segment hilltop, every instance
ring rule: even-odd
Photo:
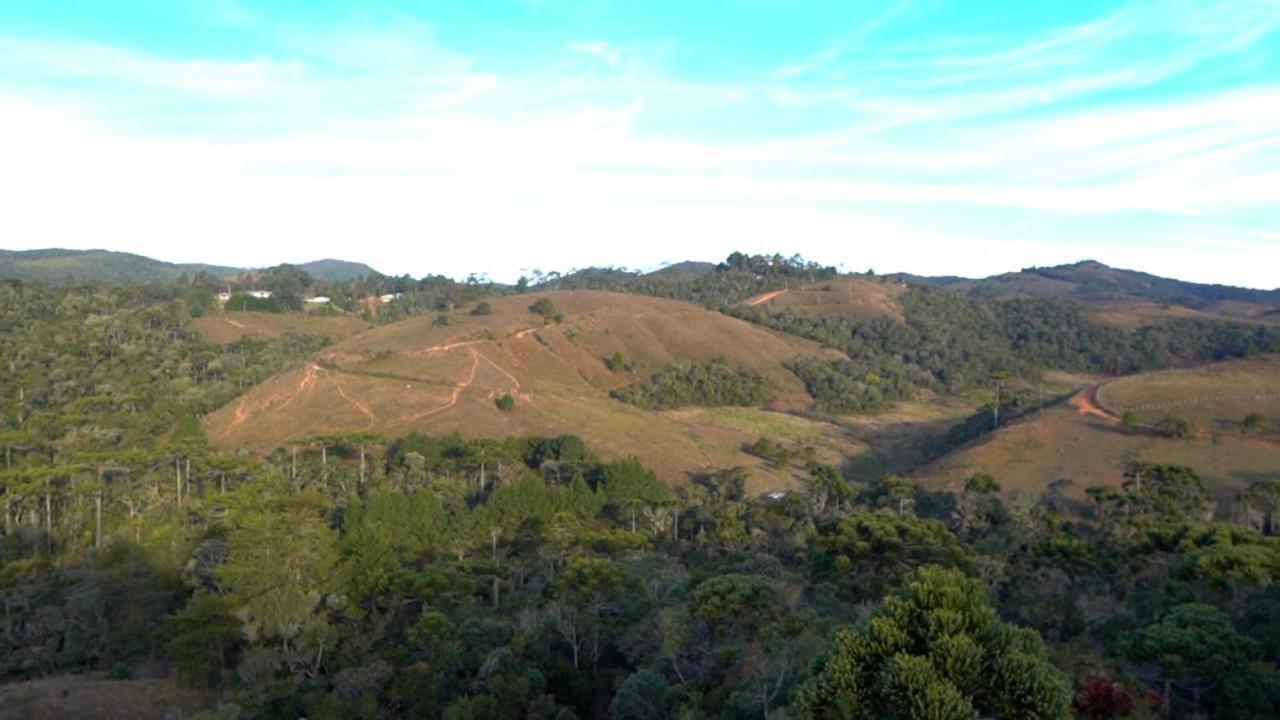
[[[561,291],[498,298],[487,301],[492,314],[474,316],[469,306],[436,316],[414,318],[360,333],[326,350],[303,367],[272,378],[206,419],[207,433],[218,446],[266,449],[294,440],[323,434],[369,430],[394,437],[415,430],[442,435],[456,429],[467,436],[578,434],[610,457],[639,456],[671,478],[704,467],[748,466],[765,486],[789,483],[790,471],[770,467],[741,448],[769,432],[803,438],[832,462],[865,449],[835,424],[783,414],[813,407],[803,385],[783,364],[799,356],[840,357],[816,344],[678,301],[594,291]],[[766,381],[771,389],[765,407],[741,408],[732,413],[648,410],[610,398],[610,391],[646,381],[650,375],[681,361],[699,363],[718,362],[733,370],[754,373]],[[528,309],[545,298],[565,317],[562,323],[548,322]],[[509,392],[516,401],[512,412],[499,411],[494,400]],[[622,358],[626,367],[609,368],[614,358]]]
[[[130,253],[101,250],[40,249],[23,251],[0,250],[0,278],[60,284],[69,282],[115,284],[169,282],[183,275],[207,274],[217,278],[230,278],[256,269],[196,263],[172,263]],[[318,280],[343,282],[378,273],[366,264],[330,259],[300,263],[297,267]]]
[[[978,280],[936,279],[929,284],[983,298],[1006,299],[1021,297],[1039,297],[1071,300],[1094,306],[1100,317],[1116,323],[1132,325],[1158,318],[1173,317],[1224,317],[1229,319],[1280,321],[1280,290],[1262,290],[1214,284],[1200,284],[1162,277],[1139,271],[1113,268],[1091,259],[1072,264],[1042,268],[1031,268]]]
[[[0,278],[53,283],[95,283],[121,284],[171,281],[183,273],[192,274],[203,272],[219,277],[228,277],[241,271],[235,268],[201,264],[181,264],[169,263],[134,254],[102,250],[85,250],[44,249],[24,251],[0,250]]]

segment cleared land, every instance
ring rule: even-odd
[[[689,304],[664,299],[591,291],[531,294],[490,300],[491,315],[471,316],[467,307],[449,313],[447,326],[431,315],[369,330],[336,345],[304,367],[272,378],[206,419],[206,430],[218,446],[265,450],[295,439],[321,434],[368,430],[395,437],[414,430],[440,434],[457,430],[468,436],[579,434],[605,457],[639,456],[672,481],[705,467],[745,466],[751,469],[753,490],[791,485],[796,468],[778,468],[741,450],[764,435],[760,428],[789,428],[786,434],[807,436],[820,455],[833,461],[865,451],[866,446],[836,424],[786,415],[812,407],[812,400],[783,363],[799,355],[839,356],[814,343],[772,331]],[[709,362],[715,359],[764,376],[775,390],[766,408],[651,412],[609,398],[609,390],[641,381],[675,361]],[[546,296],[565,317],[564,323],[547,322],[527,307]],[[517,399],[513,412],[498,411],[494,400],[507,392]],[[612,372],[603,360],[621,354],[630,369]]]
[[[1142,422],[1155,423],[1170,415],[1183,417],[1202,429],[1212,431],[1229,431],[1239,428],[1244,417],[1255,412],[1272,421],[1280,421],[1280,358],[1271,357],[1213,364],[1205,367],[1156,373],[1121,379],[1106,385],[1099,391],[1098,401],[1116,415],[1133,410]]]
[[[1061,477],[1072,481],[1067,495],[1081,500],[1090,485],[1120,486],[1126,464],[1135,460],[1189,465],[1200,473],[1220,500],[1226,500],[1257,480],[1280,476],[1280,438],[1273,433],[1244,431],[1240,421],[1248,412],[1270,412],[1273,424],[1280,413],[1280,359],[1267,358],[1217,364],[1199,369],[1152,373],[1125,378],[1083,391],[1072,400],[1005,427],[918,470],[914,475],[930,486],[958,490],[973,473],[984,472],[995,476],[1007,490],[1042,491]],[[1166,438],[1149,426],[1127,434],[1120,426],[1117,415],[1132,407],[1144,422],[1153,423],[1172,413],[1197,421],[1203,431],[1189,438]]]
[[[292,331],[329,337],[338,342],[368,329],[373,326],[359,317],[344,315],[327,316],[295,313],[230,312],[203,316],[193,320],[192,324],[201,334],[214,343],[223,344],[237,341],[245,337],[254,336],[273,339]]]

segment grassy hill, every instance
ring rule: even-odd
[[[1008,426],[955,451],[916,471],[915,476],[930,486],[958,490],[974,472],[993,474],[1006,490],[1042,491],[1062,477],[1072,481],[1067,494],[1081,501],[1089,485],[1120,486],[1125,465],[1134,460],[1183,464],[1193,467],[1203,476],[1217,498],[1227,499],[1259,478],[1280,477],[1280,436],[1273,431],[1246,432],[1240,423],[1247,413],[1259,413],[1270,419],[1272,429],[1280,420],[1280,358],[1272,357],[1221,363],[1197,369],[1142,374],[1114,381]],[[1197,426],[1193,437],[1165,438],[1153,425],[1171,413],[1188,418]],[[1122,431],[1116,415],[1132,408],[1146,425],[1131,433]]]
[[[834,462],[866,450],[848,431],[834,424],[784,414],[813,405],[802,384],[782,364],[799,355],[839,356],[833,351],[689,304],[663,299],[594,291],[531,293],[491,300],[491,315],[471,315],[467,306],[448,314],[444,325],[434,316],[416,318],[366,331],[334,346],[306,366],[269,380],[205,420],[210,439],[222,447],[272,448],[292,439],[337,432],[372,431],[394,436],[414,430],[442,434],[456,429],[469,436],[579,434],[607,457],[639,456],[672,480],[705,466],[750,466],[759,488],[790,484],[793,468],[777,468],[741,449],[776,428],[778,438],[803,439],[819,457]],[[709,362],[717,358],[733,370],[751,371],[765,378],[773,390],[766,406],[718,413],[689,410],[650,411],[611,399],[608,391],[639,382],[677,361]],[[546,322],[527,306],[545,297],[565,316],[562,323]],[[509,392],[517,401],[512,412],[499,411],[494,400]],[[619,353],[627,369],[611,370],[604,361]]]

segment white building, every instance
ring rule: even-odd
[[[250,297],[258,299],[268,299],[272,297],[272,291],[266,291],[252,290],[247,293]]]
[[[327,304],[331,302],[330,298],[326,296],[315,296],[317,297],[308,298],[304,300],[305,303],[312,304]]]

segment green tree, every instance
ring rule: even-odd
[[[988,717],[1064,720],[1069,717],[1070,696],[1065,677],[1050,664],[1038,633],[1000,622],[981,585],[954,570],[923,568],[908,578],[903,588],[887,598],[863,626],[838,631],[831,654],[816,676],[801,691],[799,706],[801,717],[830,718],[974,719]]]
[[[1134,662],[1153,664],[1158,670],[1156,683],[1169,702],[1176,696],[1187,701],[1197,715],[1212,691],[1233,673],[1246,666],[1258,653],[1258,647],[1253,641],[1238,634],[1227,616],[1216,607],[1200,604],[1188,604],[1177,607],[1162,619],[1124,638],[1120,647],[1125,657]]]
[[[215,686],[221,684],[235,650],[242,640],[241,622],[232,612],[228,599],[197,591],[180,612],[166,617],[160,635],[164,652],[174,663],[184,680],[200,686]]]

